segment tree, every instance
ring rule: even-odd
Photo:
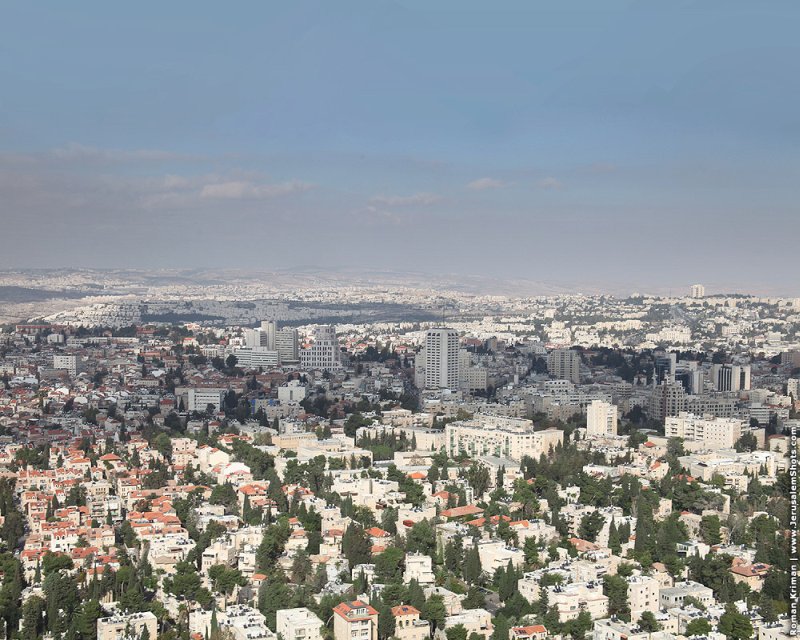
[[[41,568],[43,575],[47,576],[55,572],[62,570],[68,570],[73,568],[73,561],[68,555],[47,551],[42,558]]]
[[[644,611],[638,621],[637,624],[643,631],[651,633],[659,631],[661,627],[652,611]]]
[[[226,513],[233,515],[238,515],[239,511],[239,505],[236,491],[231,484],[227,482],[223,484],[215,486],[212,491],[209,502],[214,505],[221,505],[225,507]]]
[[[630,620],[630,609],[628,603],[627,588],[627,584],[626,580],[617,575],[605,575],[603,578],[603,593],[609,598],[608,607],[608,612],[610,616],[616,616],[624,620]]]
[[[446,636],[447,640],[467,640],[468,633],[466,627],[462,624],[458,624],[450,627],[446,630]]]
[[[721,525],[719,516],[715,515],[707,515],[702,517],[699,531],[701,540],[705,543],[711,545],[716,545],[721,543],[721,533],[720,529]]]
[[[485,493],[489,486],[490,482],[490,475],[487,469],[483,466],[474,462],[467,472],[467,480],[474,490],[476,496],[480,497]]]
[[[286,543],[290,536],[290,529],[287,519],[284,517],[274,524],[268,527],[265,532],[256,554],[256,562],[260,571],[267,573],[272,569],[283,552]]]
[[[701,617],[692,620],[687,624],[684,635],[688,637],[693,636],[706,636],[711,632],[712,628],[710,622],[706,619]]]
[[[276,612],[279,610],[289,608],[291,601],[291,591],[288,585],[284,574],[280,567],[275,567],[268,575],[267,579],[263,582],[259,590],[258,601],[258,607],[261,613],[265,616],[267,624],[271,630],[275,631],[276,627]]]
[[[739,613],[734,604],[727,604],[725,613],[720,618],[718,626],[718,631],[727,637],[736,640],[749,640],[753,634],[753,629],[752,624],[749,618],[743,614]]]
[[[470,586],[466,596],[462,603],[464,609],[469,609],[485,608],[485,597],[482,591],[477,586]]]
[[[605,523],[605,517],[598,511],[594,511],[589,514],[585,515],[581,520],[578,532],[578,536],[582,539],[594,543],[597,538]]]
[[[737,440],[734,446],[737,452],[752,452],[758,448],[758,442],[753,432],[747,431]]]
[[[437,629],[443,627],[447,613],[443,598],[440,594],[434,594],[426,601],[421,611],[421,617],[431,623],[433,633]]]
[[[374,559],[375,563],[375,577],[378,582],[384,584],[402,580],[405,554],[401,549],[394,547],[389,547]]]
[[[654,546],[654,537],[655,527],[652,508],[650,504],[644,495],[640,494],[636,504],[637,513],[636,526],[636,537],[634,550],[639,557],[646,553],[652,553]]]
[[[44,621],[43,617],[45,609],[45,600],[38,596],[34,595],[28,598],[22,607],[22,619],[23,623],[22,636],[23,640],[33,640],[42,637],[44,629]]]
[[[477,546],[474,545],[467,550],[464,556],[463,573],[464,580],[469,584],[474,584],[478,582],[482,573],[482,567],[479,552]]]
[[[342,542],[342,553],[349,562],[351,567],[355,567],[356,565],[368,563],[371,557],[371,542],[365,531],[363,526],[356,522],[351,522],[346,529],[343,535]]]
[[[412,553],[416,552],[424,554],[434,558],[436,550],[436,537],[435,530],[427,519],[423,519],[413,525],[407,536],[406,545],[407,550]]]

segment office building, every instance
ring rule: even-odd
[[[618,408],[613,404],[599,400],[593,400],[587,408],[587,436],[598,436],[617,435],[618,425]]]
[[[295,363],[299,362],[299,341],[297,328],[285,327],[275,332],[274,341],[274,348],[278,353],[282,364]]]
[[[278,352],[261,346],[257,347],[246,347],[233,350],[233,354],[237,359],[237,366],[246,369],[263,369],[278,366],[280,361]]]
[[[553,377],[557,379],[569,380],[575,384],[580,384],[580,355],[577,351],[566,349],[557,349],[549,352],[547,361],[548,373]]]
[[[335,327],[331,325],[325,325],[316,328],[314,333],[313,344],[300,352],[300,360],[301,366],[305,369],[316,370],[337,370],[342,368],[340,347],[336,336]]]
[[[665,381],[656,387],[653,391],[648,404],[648,414],[651,419],[662,421],[667,417],[677,415],[681,412],[686,410],[687,402],[688,401],[686,391],[682,385],[674,382]]]
[[[205,412],[208,406],[212,405],[215,411],[221,407],[227,390],[220,388],[189,388],[187,396],[187,411]]]
[[[703,298],[705,295],[705,289],[704,285],[700,284],[695,284],[691,286],[691,297],[696,299],[699,298]]]
[[[430,329],[426,334],[424,350],[425,388],[430,389],[444,389],[457,390],[459,386],[459,339],[458,332],[452,329],[442,328]]]
[[[276,350],[277,325],[274,320],[266,320],[261,322],[260,330],[263,335],[263,340],[262,345],[271,350]]]
[[[714,386],[714,390],[719,391],[737,392],[751,389],[751,365],[715,364],[712,367],[712,382]]]

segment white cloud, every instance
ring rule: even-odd
[[[472,181],[467,184],[467,188],[473,190],[483,190],[503,188],[507,186],[507,183],[497,179],[488,177],[484,177]]]
[[[435,194],[427,193],[418,193],[409,196],[389,195],[378,195],[370,199],[370,203],[391,206],[402,206],[425,205],[431,205],[441,200],[441,197]]]
[[[228,181],[204,185],[200,192],[200,198],[219,199],[264,199],[308,190],[312,188],[310,184],[297,181],[273,184],[258,184],[248,181]]]
[[[564,184],[555,177],[546,177],[538,182],[538,186],[543,189],[554,190],[560,190],[564,188]]]

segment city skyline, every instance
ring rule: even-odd
[[[797,6],[685,2],[665,8],[627,2],[571,7],[514,3],[490,10],[477,3],[428,7],[422,3],[306,2],[284,7],[249,4],[236,13],[211,6],[167,6],[154,21],[139,8],[96,4],[79,7],[7,5],[0,72],[5,81],[0,137],[0,267],[83,267],[288,269],[311,264],[324,268],[477,275],[609,288],[680,287],[693,282],[719,283],[717,289],[796,296],[796,158],[791,132],[797,130],[798,94],[788,81],[799,53],[791,27]],[[755,241],[761,227],[766,247]]]

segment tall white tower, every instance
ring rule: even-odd
[[[265,346],[268,350],[276,350],[276,336],[277,326],[275,320],[265,320],[261,322],[262,342],[261,346]]]
[[[442,328],[430,329],[426,334],[425,343],[425,387],[429,389],[444,389],[457,390],[459,385],[459,339],[458,332],[452,329]]]
[[[703,298],[705,295],[705,290],[704,285],[700,284],[695,284],[691,286],[691,298]]]

